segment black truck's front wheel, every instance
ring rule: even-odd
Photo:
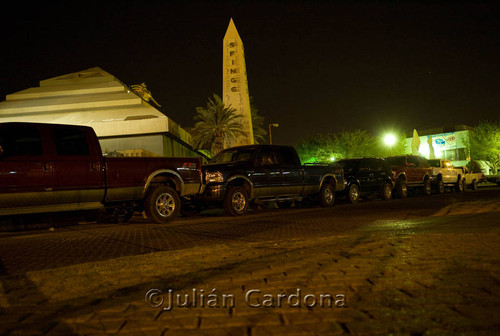
[[[145,201],[144,208],[147,218],[160,224],[167,223],[176,218],[179,212],[181,204],[180,203],[180,197],[174,189],[168,186],[158,186],[150,191]]]
[[[249,198],[248,191],[244,187],[240,186],[232,186],[227,190],[223,205],[226,213],[233,216],[238,216],[243,215],[247,211],[249,204]]]

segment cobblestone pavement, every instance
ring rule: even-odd
[[[500,302],[500,194],[497,189],[478,192],[474,201],[459,195],[432,196],[424,201],[406,200],[340,205],[333,209],[318,208],[262,211],[237,219],[220,216],[181,220],[167,228],[147,223],[139,219],[126,226],[92,224],[58,229],[51,233],[29,232],[0,235],[0,250],[3,268],[0,280],[0,335],[260,335],[500,335],[498,309]],[[179,307],[187,302],[190,307]]]

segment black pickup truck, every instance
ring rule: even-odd
[[[251,145],[229,148],[219,153],[207,164],[202,167],[206,186],[202,198],[204,202],[222,202],[224,208],[227,213],[234,216],[243,215],[247,210],[250,202],[276,201],[278,205],[284,205],[291,204],[291,201],[299,201],[307,197],[317,198],[322,206],[328,207],[333,205],[335,200],[335,193],[343,190],[344,186],[343,173],[341,167],[335,164],[302,165],[294,148],[289,146],[267,145]]]

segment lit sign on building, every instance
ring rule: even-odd
[[[456,137],[455,132],[451,132],[449,133],[445,133],[433,135],[432,136],[433,141],[435,146],[441,150],[456,149],[457,147],[457,141]]]

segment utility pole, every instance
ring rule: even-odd
[[[269,129],[269,143],[272,144],[272,130],[271,132],[272,127],[279,127],[279,124],[277,123],[273,123],[268,125]]]

